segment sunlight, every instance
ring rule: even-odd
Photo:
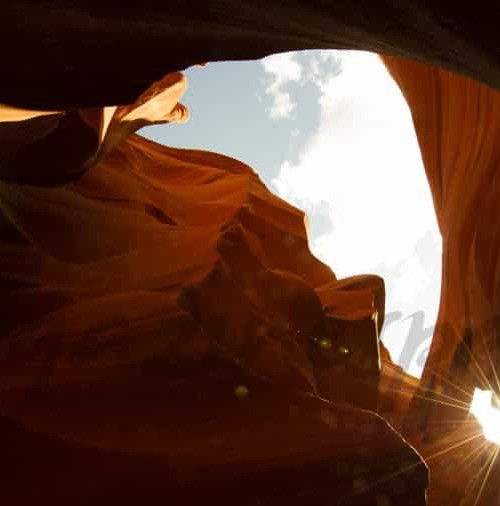
[[[483,428],[484,435],[487,440],[497,445],[500,445],[500,409],[493,406],[493,393],[490,391],[485,391],[476,388],[470,408],[470,412],[475,416]]]

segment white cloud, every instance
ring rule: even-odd
[[[272,119],[288,119],[295,108],[295,104],[289,91],[286,91],[286,86],[291,83],[296,83],[300,81],[303,72],[302,65],[298,62],[294,53],[282,53],[266,57],[261,62],[266,73],[270,75],[271,80],[265,91],[272,99],[272,104],[268,111]]]
[[[426,327],[435,321],[439,296],[440,272],[440,241],[430,195],[409,110],[399,90],[377,56],[362,52],[346,51],[322,53],[310,67],[320,93],[318,98],[321,109],[319,125],[299,154],[296,163],[285,161],[273,183],[276,190],[284,198],[307,211],[312,219],[317,212],[327,213],[330,226],[316,232],[311,238],[311,247],[315,254],[332,267],[339,277],[363,273],[379,273],[386,278],[388,311],[399,310],[406,316],[424,310]],[[401,326],[394,324],[384,332],[384,340],[397,360],[407,329],[401,335]],[[342,73],[322,74],[320,65],[328,60],[340,59]],[[297,77],[300,72],[289,69],[283,75]]]
[[[292,112],[296,106],[292,99],[290,93],[278,90],[273,93],[273,103],[269,110],[270,115],[271,119],[284,119],[289,118]]]
[[[308,68],[306,80],[313,82],[320,91],[324,91],[330,80],[341,72],[341,59],[338,51],[324,50],[312,52],[307,60],[308,64]]]
[[[302,75],[302,65],[297,61],[295,53],[289,53],[281,53],[269,56],[261,60],[264,70],[273,77],[273,81],[268,88],[277,88],[289,82],[295,82],[299,81]]]

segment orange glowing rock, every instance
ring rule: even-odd
[[[422,455],[429,460],[433,476],[429,503],[435,505],[457,503],[463,498],[465,504],[491,505],[498,501],[498,481],[483,463],[491,460],[491,448],[484,445],[480,427],[470,417],[468,409],[475,387],[497,390],[500,370],[498,333],[500,309],[500,147],[500,93],[478,82],[438,68],[408,60],[385,56],[384,61],[397,82],[410,106],[443,241],[443,275],[439,315],[429,356],[420,385],[416,389],[407,412],[400,411],[404,434],[410,437]],[[476,475],[479,482],[485,477],[496,484],[486,482],[484,492],[479,495],[480,485],[469,482]],[[468,462],[467,455],[475,455],[475,459]],[[400,384],[409,383],[403,378]]]
[[[12,171],[0,186],[1,233],[0,244],[1,335],[0,346],[0,455],[9,465],[7,485],[0,492],[5,503],[30,504],[37,498],[55,504],[98,504],[170,501],[194,505],[203,500],[221,504],[303,504],[305,500],[323,504],[334,499],[349,504],[372,506],[375,496],[385,496],[395,503],[424,505],[427,471],[419,456],[382,418],[366,409],[377,410],[379,371],[379,332],[383,321],[384,291],[382,279],[369,275],[337,280],[332,270],[313,257],[308,248],[303,213],[271,194],[249,166],[220,154],[163,147],[131,133],[148,122],[183,121],[188,114],[178,103],[186,84],[181,73],[163,78],[130,106],[79,111],[59,117],[54,129],[35,140],[36,150],[18,130],[19,149],[9,155]],[[77,158],[54,141],[65,137],[75,142],[84,135]],[[397,472],[404,461],[415,471],[404,483]],[[69,178],[71,182],[52,188],[41,187]]]
[[[146,124],[187,120],[187,111],[179,102],[187,82],[181,73],[170,74],[151,86],[133,105],[47,113],[0,107],[1,168],[0,199],[0,373],[0,406],[3,460],[11,463],[3,500],[30,505],[39,491],[49,501],[68,501],[75,489],[83,496],[72,504],[107,503],[126,498],[182,497],[187,505],[209,496],[221,503],[266,501],[277,482],[281,499],[290,504],[311,487],[320,503],[335,497],[358,505],[387,501],[421,504],[427,476],[419,458],[378,416],[358,408],[378,411],[409,439],[432,467],[430,505],[491,504],[499,488],[491,472],[483,482],[471,480],[487,457],[498,467],[489,447],[477,445],[481,429],[467,414],[474,386],[494,388],[497,374],[499,294],[500,190],[499,168],[500,93],[469,79],[410,60],[383,57],[410,105],[443,239],[443,284],[439,322],[421,383],[397,369],[378,339],[384,316],[383,280],[367,275],[340,280],[308,252],[303,213],[271,194],[248,166],[219,154],[162,147],[132,133]],[[252,472],[256,480],[271,479],[260,495],[254,490],[237,493]],[[73,465],[63,468],[54,461],[41,466],[40,455],[49,453]],[[131,482],[122,488],[117,477],[101,477],[109,466]],[[305,479],[309,465],[318,471],[313,485]],[[339,470],[323,481],[323,465]],[[62,483],[54,484],[47,477],[60,472]],[[462,467],[467,455],[479,456],[466,468]],[[31,484],[23,496],[18,495],[22,483]],[[166,482],[163,470],[175,463]],[[403,472],[407,489],[396,483]]]

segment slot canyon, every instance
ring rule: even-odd
[[[134,6],[103,0],[98,7],[85,0],[13,1],[0,5],[2,55],[0,96],[0,497],[4,505],[177,504],[341,506],[500,506],[500,437],[495,424],[500,418],[500,41],[497,28],[500,8],[482,0],[466,7],[450,1],[297,1],[268,0],[187,2],[146,0]],[[442,241],[442,283],[438,317],[422,378],[414,378],[395,363],[380,338],[386,312],[384,279],[368,272],[342,279],[310,252],[304,213],[272,193],[248,164],[220,153],[163,146],[136,133],[147,125],[187,122],[190,110],[181,103],[187,84],[184,69],[207,62],[255,59],[286,51],[309,49],[355,49],[378,53],[410,108]],[[483,430],[480,413],[488,413],[484,401],[494,417]]]

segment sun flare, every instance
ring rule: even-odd
[[[487,440],[497,445],[500,445],[500,409],[493,405],[493,393],[488,390],[484,391],[476,388],[470,408],[470,412],[475,416],[483,428],[484,435]]]

